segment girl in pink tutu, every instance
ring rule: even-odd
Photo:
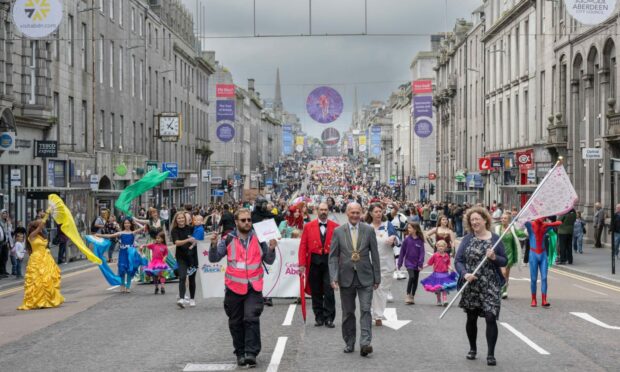
[[[421,283],[426,291],[435,293],[437,297],[437,306],[447,306],[447,295],[450,290],[456,288],[457,280],[457,276],[451,265],[451,260],[449,254],[446,252],[448,247],[446,241],[437,241],[436,246],[437,252],[433,254],[424,268],[431,266],[433,266],[433,273],[422,281]]]
[[[159,284],[161,284],[161,294],[165,294],[165,287],[164,289],[165,280],[164,273],[170,271],[170,267],[165,262],[168,251],[166,243],[165,232],[162,231],[157,234],[155,242],[147,245],[143,245],[141,249],[147,249],[151,250],[151,260],[148,265],[144,270],[146,274],[154,278],[155,288],[154,294],[159,294]]]

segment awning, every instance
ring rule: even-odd
[[[454,190],[452,191],[446,191],[447,194],[478,194],[483,190]]]

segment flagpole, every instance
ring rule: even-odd
[[[543,185],[556,168],[563,163],[563,159],[564,158],[560,157],[552,169],[548,171],[544,178],[530,197],[524,206],[517,215],[513,219],[508,226],[502,233],[491,249],[494,250],[497,246],[502,240],[505,235],[519,219],[520,215],[527,209]],[[469,283],[467,280],[450,302],[446,308],[439,317],[441,320],[449,310],[458,297],[460,296]],[[487,260],[489,258],[485,255],[484,259],[482,260],[471,274],[475,276]]]

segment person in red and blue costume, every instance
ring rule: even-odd
[[[561,225],[562,221],[550,222],[545,222],[545,218],[540,218],[530,222],[526,222],[525,226],[528,232],[530,248],[529,258],[529,262],[531,289],[531,307],[537,307],[537,286],[538,272],[540,271],[541,281],[542,307],[548,307],[551,305],[547,300],[547,284],[548,262],[548,257],[547,248],[545,242],[545,237],[551,228]],[[556,249],[556,247],[549,247],[549,249]]]

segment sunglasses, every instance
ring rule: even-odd
[[[251,222],[251,218],[247,218],[243,219],[238,219],[239,222],[246,223]]]

